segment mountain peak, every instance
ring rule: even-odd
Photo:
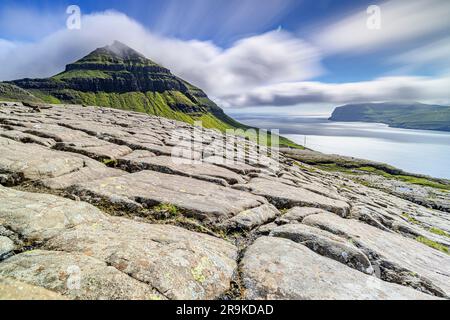
[[[11,82],[22,89],[33,89],[33,92],[45,92],[47,101],[105,106],[144,112],[193,123],[198,119],[205,119],[207,127],[223,130],[243,126],[227,116],[203,91],[171,73],[170,70],[151,61],[142,54],[119,41],[114,41],[112,44],[96,49],[81,59],[67,65],[64,71],[48,79],[23,79]]]
[[[135,59],[138,58],[142,59],[146,59],[146,57],[142,54],[123,43],[119,41],[116,40],[110,45],[104,47],[99,49],[103,49],[105,51],[112,53],[112,54],[121,58],[125,60]]]
[[[98,48],[87,55],[73,64],[67,66],[72,69],[74,65],[89,64],[108,65],[114,64],[119,65],[128,65],[151,66],[157,66],[157,64],[147,58],[142,54],[123,43],[119,41],[114,41],[111,45],[103,46],[105,47]]]

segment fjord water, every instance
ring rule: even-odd
[[[253,115],[249,113],[233,112],[229,113],[243,123],[268,129],[279,129],[281,134],[301,145],[304,145],[306,135],[306,146],[311,149],[325,153],[344,155],[377,161],[389,164],[409,172],[418,173],[440,178],[450,178],[450,132],[391,128],[384,124],[356,122],[336,122],[328,121],[329,114],[311,115],[312,114],[283,116],[265,115]]]

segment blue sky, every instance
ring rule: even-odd
[[[404,92],[421,92],[410,97],[415,100],[450,100],[449,94],[443,88],[448,84],[450,44],[449,29],[450,1],[442,0],[381,1],[369,0],[180,0],[151,1],[147,0],[48,1],[28,0],[19,1],[1,0],[0,5],[0,62],[8,60],[10,67],[0,71],[0,79],[6,80],[16,77],[48,76],[98,46],[107,44],[115,35],[154,60],[167,66],[175,73],[200,86],[225,106],[270,105],[293,105],[303,102],[342,102],[358,99],[379,100],[384,98],[374,93],[379,89],[389,88],[386,98],[408,99]],[[65,32],[66,7],[75,3],[82,9],[83,27],[78,34]],[[378,5],[381,10],[381,29],[368,31],[365,23],[369,16],[366,10],[370,5]],[[47,58],[53,61],[43,63],[38,55],[46,52],[44,46],[50,45],[56,50]],[[354,94],[355,89],[371,94]],[[434,96],[428,94],[431,85]],[[32,51],[27,56],[24,50]],[[397,86],[397,90],[391,89],[392,85]]]

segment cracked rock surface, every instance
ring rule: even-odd
[[[94,107],[52,105],[37,111],[19,104],[0,104],[0,299],[437,299],[450,297],[450,217],[447,210],[450,197],[440,192],[439,206],[421,205],[420,194],[416,200],[412,191],[407,197],[361,184],[341,174],[309,169],[307,165],[282,154],[278,155],[243,138],[233,137],[232,145],[223,145],[225,135],[215,130],[196,128],[184,123],[134,112]],[[236,152],[234,159],[224,159],[224,153]]]

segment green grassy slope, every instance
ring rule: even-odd
[[[16,101],[35,102],[41,102],[43,101],[39,98],[35,96],[28,91],[14,85],[0,82],[0,100],[3,101],[11,101],[18,102]]]

